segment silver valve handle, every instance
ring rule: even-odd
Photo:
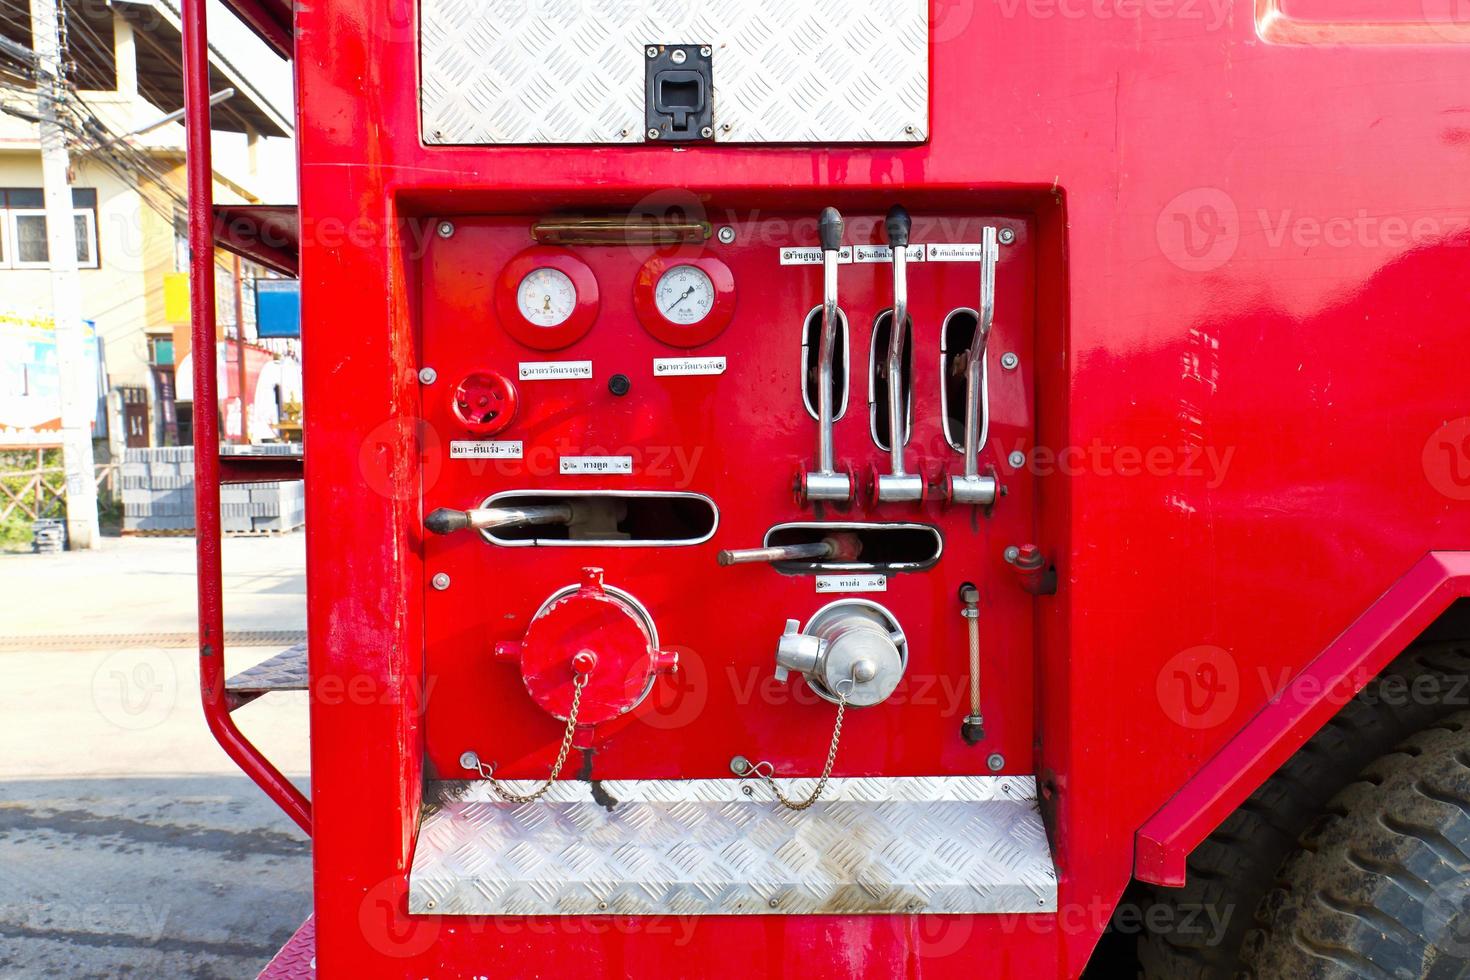
[[[966,419],[964,439],[964,476],[949,479],[949,497],[955,503],[988,506],[994,502],[997,490],[995,477],[979,475],[978,456],[988,438],[989,411],[988,404],[988,375],[987,368],[988,344],[994,321],[996,269],[998,258],[997,229],[991,225],[982,230],[980,285],[977,328],[966,361]]]
[[[852,498],[851,476],[836,471],[833,429],[834,404],[833,369],[838,312],[838,267],[844,229],[843,217],[834,207],[823,209],[818,222],[818,233],[823,255],[823,299],[818,368],[818,417],[819,427],[816,471],[804,474],[801,483],[801,494],[805,500],[847,501]]]
[[[466,510],[447,508],[436,509],[425,518],[425,528],[434,534],[445,535],[466,529],[488,529],[555,524],[571,524],[575,515],[574,507],[568,504],[534,506],[478,508]]]
[[[861,545],[855,534],[837,533],[816,542],[748,549],[723,550],[718,553],[717,560],[721,566],[756,563],[816,559],[854,561],[861,551]]]
[[[885,223],[892,263],[894,302],[886,361],[890,450],[890,472],[877,478],[876,494],[879,501],[921,501],[924,495],[924,481],[921,476],[907,474],[904,461],[905,431],[907,413],[902,384],[902,355],[908,319],[907,278],[906,270],[907,252],[912,225],[911,217],[901,205],[894,205],[888,212]]]

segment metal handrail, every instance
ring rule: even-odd
[[[210,731],[231,759],[308,834],[312,831],[311,802],[241,733],[231,718],[226,689],[222,596],[219,425],[215,348],[216,331],[214,277],[213,176],[210,140],[210,100],[206,0],[184,0],[182,8],[190,260],[190,289],[194,402],[196,555],[197,559],[200,685],[203,709]]]

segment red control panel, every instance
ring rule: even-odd
[[[596,709],[581,721],[569,770],[600,778],[707,778],[729,776],[734,758],[768,761],[779,776],[817,775],[826,759],[837,697],[851,693],[835,774],[1033,773],[1033,591],[1045,587],[1045,568],[1035,568],[1033,326],[1036,280],[1030,219],[1023,215],[913,211],[903,255],[908,328],[891,363],[896,282],[888,214],[853,207],[844,214],[839,251],[824,255],[816,213],[731,212],[661,245],[632,225],[620,241],[597,243],[617,216],[558,221],[558,243],[546,243],[544,214],[456,216],[426,242],[419,268],[421,411],[426,427],[423,508],[437,534],[426,530],[426,736],[432,777],[472,778],[459,761],[470,750],[502,776],[544,780],[557,753],[578,671],[591,669]],[[946,488],[964,472],[969,361],[981,323],[985,242],[993,242],[993,325],[984,346],[983,437],[976,468],[996,489],[988,503],[954,501]],[[835,267],[837,316],[831,325],[832,471],[850,478],[848,499],[812,499],[802,481],[819,467],[822,334],[830,264]],[[890,405],[903,405],[903,462],[920,499],[879,500],[878,479],[892,470]],[[823,612],[824,637],[783,648],[783,632],[844,601],[860,614],[858,633]],[[961,736],[972,708],[966,585],[979,633],[982,725]],[[819,650],[846,657],[836,683],[802,671],[799,657]],[[799,665],[778,677],[778,646]],[[880,696],[857,697],[862,684],[881,685]]]

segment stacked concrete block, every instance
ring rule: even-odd
[[[193,447],[162,447],[126,450],[121,472],[125,532],[188,532],[194,530]],[[222,532],[236,534],[290,531],[304,524],[304,485],[299,481],[227,485],[220,487]],[[299,454],[300,446],[283,444],[234,448],[234,455]]]
[[[221,511],[222,529],[227,533],[245,533],[292,530],[304,524],[304,486],[299,480],[290,482],[240,484],[221,487]]]

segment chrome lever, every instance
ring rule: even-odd
[[[836,472],[833,427],[834,405],[833,366],[838,315],[838,273],[839,257],[844,230],[844,220],[835,208],[827,207],[820,214],[818,228],[823,256],[824,294],[818,365],[818,418],[819,426],[817,464],[816,471],[802,474],[799,491],[804,500],[848,502],[852,497],[852,481],[850,475]]]
[[[876,497],[881,502],[906,501],[920,501],[924,498],[925,482],[921,476],[908,474],[905,469],[904,454],[907,407],[902,381],[902,353],[908,325],[906,267],[907,255],[912,223],[910,216],[902,206],[894,205],[889,211],[885,223],[892,264],[894,301],[886,363],[890,450],[890,472],[876,478]]]
[[[849,533],[836,533],[815,542],[747,549],[729,549],[718,552],[717,561],[722,566],[752,563],[789,561],[808,559],[855,561],[861,552],[861,544],[856,535]]]
[[[964,475],[959,477],[950,476],[948,486],[949,500],[954,503],[987,506],[995,501],[998,481],[992,476],[979,474],[978,457],[988,438],[989,411],[988,402],[988,343],[994,320],[996,267],[998,260],[997,229],[988,225],[982,232],[980,291],[977,327],[966,362],[966,420],[964,440]]]
[[[424,522],[427,530],[439,535],[446,535],[463,529],[475,529],[479,530],[523,526],[572,523],[575,512],[572,504],[558,505],[537,505],[518,507],[475,508],[461,511],[450,508],[439,508],[427,515]]]

